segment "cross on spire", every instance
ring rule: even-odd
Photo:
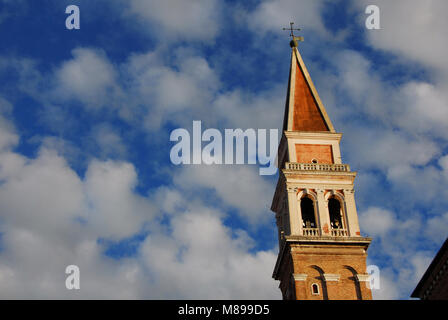
[[[292,40],[290,44],[293,47],[297,47],[297,42],[300,41],[304,41],[304,38],[302,37],[298,37],[294,35],[294,31],[299,31],[302,29],[298,28],[293,28],[294,22],[290,22],[290,27],[288,28],[283,28],[283,30],[288,30],[290,31],[290,35],[292,38]]]
[[[283,30],[290,30],[290,36],[294,38],[294,33],[292,32],[296,31],[300,31],[302,29],[298,28],[293,28],[294,22],[290,22],[290,27],[288,28],[283,28]]]

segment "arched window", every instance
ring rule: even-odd
[[[341,212],[341,206],[340,201],[334,198],[330,198],[328,202],[329,213],[330,217],[330,223],[332,228],[335,229],[343,229],[343,222]]]
[[[313,283],[311,286],[311,291],[313,295],[319,295],[319,285],[317,283]]]
[[[300,205],[302,214],[303,226],[306,228],[315,228],[317,227],[315,217],[314,209],[314,205],[313,201],[309,198],[305,197],[301,199],[301,201]]]

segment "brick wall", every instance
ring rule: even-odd
[[[347,248],[346,246],[334,246],[330,248],[315,246],[309,247],[292,247],[292,257],[295,274],[307,274],[308,276],[305,281],[295,281],[296,285],[296,297],[300,300],[321,300],[325,299],[334,300],[369,300],[372,298],[370,289],[367,288],[366,282],[358,282],[355,276],[357,273],[366,274],[366,254],[362,248],[356,247]],[[325,281],[324,274],[339,275],[339,281]],[[311,285],[316,282],[319,286],[320,295],[313,295],[311,291]]]
[[[304,144],[295,144],[297,160],[298,163],[311,163],[312,160],[315,159],[320,163],[325,164],[333,164],[334,162],[332,150],[332,145],[326,145]]]

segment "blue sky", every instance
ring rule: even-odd
[[[110,1],[0,0],[0,266],[0,298],[255,298],[280,299],[278,284],[270,278],[277,254],[277,235],[273,213],[269,210],[278,176],[259,176],[257,165],[175,166],[170,163],[170,131],[179,127],[191,130],[193,120],[201,120],[204,128],[281,128],[290,57],[288,32],[280,30],[295,21],[306,41],[299,48],[336,130],[344,134],[341,145],[343,161],[357,171],[356,198],[362,232],[374,238],[369,251],[368,263],[381,267],[381,290],[373,292],[376,299],[407,299],[446,236],[448,224],[448,191],[447,106],[448,70],[445,60],[448,48],[444,33],[446,5],[443,1],[302,1],[282,0],[260,1],[190,1],[118,0]],[[75,292],[64,289],[66,265],[77,264],[82,274],[81,290]],[[364,9],[370,4],[377,4],[381,11],[381,30],[366,30]],[[81,15],[81,30],[65,29],[65,7],[78,4]]]

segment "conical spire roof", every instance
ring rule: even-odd
[[[292,50],[291,62],[289,79],[284,122],[284,130],[288,131],[329,132],[335,132],[334,128],[322,103],[316,90],[306,67],[296,45],[296,42],[291,42]]]

